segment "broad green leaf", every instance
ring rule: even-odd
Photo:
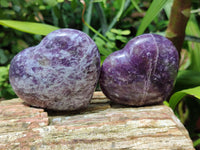
[[[191,63],[189,67],[189,69],[196,71],[200,71],[200,58],[199,60],[200,52],[200,43],[192,42],[188,42],[189,50],[191,58]],[[199,29],[198,23],[193,13],[190,17],[190,21],[189,19],[186,29],[186,34],[188,35],[197,36],[195,37],[200,37],[200,27]]]
[[[194,88],[187,89],[180,91],[177,92],[172,95],[169,101],[169,104],[172,109],[175,110],[175,109],[177,105],[184,96],[189,95],[193,96],[199,99],[200,99],[200,86],[198,86]]]
[[[153,1],[146,13],[145,16],[142,21],[140,26],[139,27],[138,32],[137,30],[136,36],[137,36],[144,33],[145,30],[148,26],[158,14],[164,7],[166,3],[169,0],[153,0]]]
[[[6,0],[1,0],[0,2],[0,6],[3,7],[9,7],[9,2]]]
[[[179,91],[184,89],[193,88],[197,86],[200,86],[200,72],[191,70],[181,70],[183,71],[179,71],[177,76],[176,83],[174,89],[174,91]]]
[[[199,145],[200,145],[200,137],[199,139],[193,142],[193,146],[195,147]]]
[[[33,34],[46,35],[55,30],[60,29],[57,27],[45,24],[32,22],[17,21],[11,20],[0,20],[0,25],[6,26],[20,31]]]

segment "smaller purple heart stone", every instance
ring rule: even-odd
[[[100,82],[100,86],[104,94],[112,101],[121,104],[135,106],[139,106],[156,104],[161,102],[165,100],[169,95],[172,90],[174,83],[178,70],[179,62],[179,58],[178,53],[175,47],[170,40],[162,36],[154,34],[144,34],[130,40],[125,47],[121,50],[115,52],[108,56],[105,60],[103,64],[101,69]]]

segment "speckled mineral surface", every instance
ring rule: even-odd
[[[80,31],[72,29],[60,29],[53,32],[49,34],[36,46],[28,48],[22,51],[17,55],[13,59],[10,66],[9,76],[11,84],[16,94],[28,104],[33,106],[56,110],[74,110],[87,107],[93,94],[96,85],[99,77],[100,69],[100,56],[96,45],[92,39],[87,35]]]
[[[133,39],[129,41],[125,47],[121,50],[115,52],[108,56],[104,62],[102,66],[100,78],[100,84],[101,88],[105,95],[113,101],[121,104],[137,106],[145,105],[149,105],[161,102],[169,95],[173,87],[174,80],[177,74],[178,67],[179,61],[179,57],[176,49],[173,45],[171,41],[162,36],[154,34],[144,34]]]

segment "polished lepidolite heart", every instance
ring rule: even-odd
[[[80,31],[72,29],[60,29],[53,32],[49,34],[36,46],[28,48],[22,51],[14,57],[11,63],[9,73],[10,82],[14,90],[18,96],[28,104],[33,106],[56,110],[75,110],[87,107],[91,99],[99,77],[100,69],[100,56],[96,45],[92,39],[87,35]]]
[[[121,50],[117,51],[113,53],[105,59],[101,69],[100,82],[100,86],[105,95],[113,101],[122,104],[136,106],[149,105],[159,103],[166,99],[169,95],[173,87],[173,84],[177,74],[178,69],[179,59],[178,53],[171,41],[164,37],[159,35],[153,34],[145,34],[140,36],[136,37],[129,41],[125,47]]]

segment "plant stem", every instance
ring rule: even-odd
[[[184,41],[185,35],[185,31],[188,20],[190,16],[191,2],[191,0],[174,0],[171,11],[170,19],[169,20],[169,24],[166,33],[166,37],[173,42],[173,43],[177,49],[179,53],[179,55]]]
[[[137,11],[141,13],[142,11],[135,0],[131,0],[132,4],[136,9]]]
[[[86,8],[86,5],[84,0],[80,0],[80,1],[83,5],[82,18],[82,22],[92,31],[99,36],[104,40],[108,42],[109,42],[109,40],[95,29],[86,22],[85,23],[84,16]]]

